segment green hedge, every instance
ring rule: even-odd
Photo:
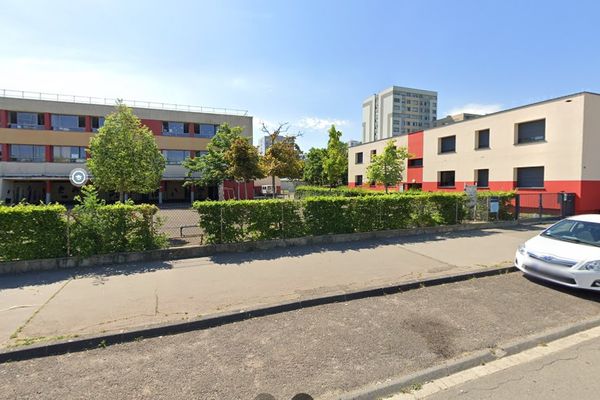
[[[69,214],[70,240],[70,255],[86,256],[109,253],[141,251],[165,247],[166,239],[163,235],[158,233],[154,217],[158,210],[157,206],[146,204],[138,205],[117,203],[113,205],[104,205],[88,209],[80,209],[76,208]]]
[[[66,256],[67,234],[67,224],[65,216],[66,208],[59,205],[26,205],[20,204],[12,207],[0,205],[0,261],[22,259],[51,258]]]
[[[321,196],[344,197],[356,197],[385,195],[384,191],[367,190],[360,188],[355,188],[341,187],[331,188],[316,186],[298,186],[295,190],[295,199],[301,199],[309,197]]]
[[[300,201],[280,200],[254,201],[232,201],[220,202],[212,201],[194,202],[194,208],[199,212],[200,220],[199,225],[203,229],[208,243],[230,243],[251,240],[262,240],[297,237],[307,235],[315,235],[362,232],[460,223],[464,217],[466,196],[462,193],[430,193],[426,194],[395,194],[383,196],[335,197],[331,196],[310,197]]]
[[[159,208],[153,205],[136,205],[128,204],[100,205],[90,208],[77,207],[67,213],[66,208],[60,205],[29,205],[22,204],[14,206],[0,206],[0,261],[51,258],[69,256],[87,256],[106,253],[150,250],[167,246],[166,237],[157,231],[158,225],[154,218]]]

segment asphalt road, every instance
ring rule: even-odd
[[[245,321],[207,330],[145,340],[82,352],[0,365],[0,399],[21,399],[252,399],[261,392],[271,393],[278,399],[291,399],[295,393],[305,392],[317,398],[332,399],[345,392],[376,382],[418,371],[443,361],[545,330],[597,316],[600,311],[599,297],[595,294],[563,290],[531,281],[518,273],[414,290],[395,295],[316,307]]]

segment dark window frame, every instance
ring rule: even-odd
[[[452,171],[439,171],[438,174],[438,187],[441,188],[455,188],[456,186],[456,176],[455,171],[451,170]],[[452,179],[444,179],[445,174],[452,174]]]
[[[449,135],[451,136],[440,137],[439,140],[439,146],[438,153],[441,154],[445,154],[456,153],[456,135]],[[451,148],[446,145],[451,139],[453,144]]]
[[[476,172],[476,186],[479,188],[489,188],[489,169],[477,169]],[[483,185],[480,173],[484,172],[485,170],[485,179],[483,179]]]
[[[515,184],[516,188],[521,189],[543,189],[545,186],[545,166],[533,166],[531,167],[519,167],[515,168]],[[520,176],[520,172],[525,174],[526,170],[532,173],[534,170],[541,171],[541,178],[533,178],[530,176],[526,177]],[[528,183],[530,181],[534,181],[532,180],[536,179],[536,182],[532,184]]]
[[[363,164],[364,160],[364,156],[363,152],[356,152],[355,155],[355,164]]]
[[[476,144],[475,149],[478,150],[490,149],[490,129],[488,128],[489,129],[484,129],[476,131]],[[482,141],[481,140],[482,134],[487,134],[487,139],[483,142],[487,142],[487,144],[486,145],[482,145]]]
[[[363,175],[355,175],[355,186],[362,186],[363,184]]]
[[[516,122],[515,129],[515,145],[529,144],[534,143],[541,143],[546,142],[546,121],[545,117],[540,119],[517,123]],[[542,123],[543,134],[535,136],[530,132],[522,132],[521,129],[526,129],[534,130],[535,125]]]
[[[423,166],[423,158],[414,158],[408,160],[408,167],[411,168],[422,168]]]

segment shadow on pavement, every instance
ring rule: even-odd
[[[540,279],[538,278],[523,274],[524,278],[533,283],[562,293],[585,300],[594,301],[592,302],[600,303],[600,293],[590,290],[581,289],[573,288]]]

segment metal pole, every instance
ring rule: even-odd
[[[281,201],[281,226],[282,238],[285,239],[285,231],[284,220],[285,222],[284,213],[284,203],[285,202]]]
[[[220,228],[221,238],[220,242],[223,243],[223,208],[221,204],[220,207]]]
[[[518,220],[520,215],[520,194],[516,194],[515,201],[515,220]]]
[[[542,193],[540,193],[539,196],[539,219],[543,218],[542,217],[543,206],[543,202]]]

